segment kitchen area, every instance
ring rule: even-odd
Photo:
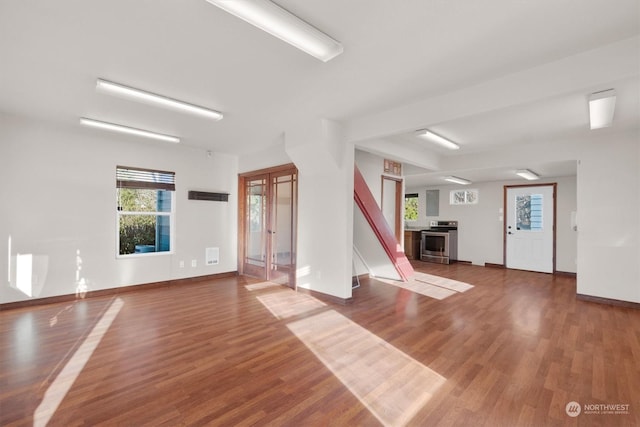
[[[450,220],[430,220],[428,228],[405,228],[404,235],[404,241],[405,255],[410,259],[443,264],[450,264],[458,261],[458,221]]]
[[[403,233],[405,254],[411,260],[433,261],[431,250],[435,249],[437,263],[441,257],[437,252],[444,251],[443,238],[433,239],[431,235],[443,230],[431,230],[439,222],[456,222],[456,231],[448,230],[449,244],[449,251],[455,251],[455,256],[449,256],[449,262],[463,262],[481,266],[502,266],[504,262],[504,238],[505,216],[504,185],[523,184],[514,180],[479,182],[466,186],[445,184],[436,186],[415,185],[409,177],[405,176],[405,203],[408,195],[415,195],[417,211],[414,219],[409,220],[405,218]],[[575,176],[559,176],[538,182],[557,182],[556,241],[556,271],[576,273],[577,245],[577,232],[572,225],[572,212],[577,211],[577,189]],[[469,191],[475,189],[477,198],[471,204],[460,204],[452,203],[452,194],[457,194],[462,189]],[[427,238],[427,244],[422,244],[423,230]],[[422,249],[428,251],[423,259]],[[455,243],[451,244],[452,238]]]

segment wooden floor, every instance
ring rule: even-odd
[[[439,300],[368,278],[355,291],[352,305],[334,305],[288,289],[240,277],[0,312],[0,426],[47,425],[58,426],[89,425],[210,425],[373,426],[377,425],[454,426],[640,426],[640,311],[576,300],[574,278],[462,265],[445,266],[416,262],[417,270],[466,282],[474,288]],[[570,418],[565,407],[574,400],[583,412]]]

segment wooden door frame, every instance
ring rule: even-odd
[[[298,195],[297,191],[298,181],[298,170],[294,167],[282,170],[274,171],[269,174],[269,204],[268,208],[269,214],[269,225],[272,229],[277,227],[275,223],[278,219],[273,217],[274,211],[274,206],[278,201],[275,194],[273,192],[277,182],[277,178],[281,177],[294,176],[291,182],[292,187],[291,202],[291,224],[290,249],[291,269],[288,273],[288,284],[291,288],[296,289],[296,266],[297,262],[296,258],[297,246],[297,201]],[[267,253],[272,267],[274,260],[277,260],[277,253],[274,255],[275,232],[267,229],[269,242]],[[276,281],[272,275],[275,270],[268,268],[268,279]]]
[[[247,210],[246,185],[248,181],[259,179],[265,179],[266,190],[265,193],[268,201],[269,193],[269,175],[267,172],[257,171],[255,173],[251,172],[245,174],[239,175],[238,200],[238,235],[237,239],[238,243],[238,258],[237,265],[239,274],[246,274],[245,267],[246,245],[245,247],[246,239],[245,233],[246,231],[245,217]],[[268,206],[265,206],[265,221],[269,224],[269,211]],[[265,277],[262,279],[266,279],[267,275],[267,265],[265,262]],[[269,239],[265,232],[265,239]]]
[[[504,185],[503,189],[503,264],[504,268],[507,268],[507,197],[508,189],[512,189],[532,187],[553,187],[553,220],[552,264],[552,274],[556,274],[556,250],[557,228],[557,182],[553,182],[551,183],[521,184],[513,185]]]
[[[403,179],[381,174],[381,210],[384,216],[384,188],[385,180],[395,181],[395,222],[392,226],[393,231],[397,241],[400,244],[403,238],[402,233],[402,226],[403,214],[402,209],[403,183]]]
[[[246,253],[245,240],[245,235],[246,229],[245,222],[246,208],[247,210],[245,189],[246,181],[256,177],[281,173],[292,171],[298,174],[297,167],[292,163],[251,171],[238,174],[238,209],[237,222],[238,226],[237,241],[237,268],[240,275],[244,274],[244,261]],[[267,246],[267,262],[265,266],[266,280],[269,276],[269,267],[271,263],[269,258],[271,255],[271,238],[267,236],[268,241]],[[271,217],[271,206],[267,203],[266,222],[270,225]],[[267,179],[267,197],[270,197],[271,189],[271,184],[270,179]],[[294,235],[297,236],[297,218],[296,220],[296,230],[293,230]],[[291,283],[291,287],[295,287],[295,283]]]

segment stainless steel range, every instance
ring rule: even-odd
[[[457,261],[457,237],[458,221],[430,221],[430,229],[422,230],[421,235],[421,246],[420,257],[422,261],[435,262],[435,263],[448,264]]]

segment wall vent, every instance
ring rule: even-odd
[[[228,202],[228,198],[229,194],[227,193],[206,192],[202,191],[188,191],[188,200],[192,200],[215,201]]]
[[[216,247],[205,248],[205,259],[206,265],[215,265],[219,264],[219,249],[220,248]]]

